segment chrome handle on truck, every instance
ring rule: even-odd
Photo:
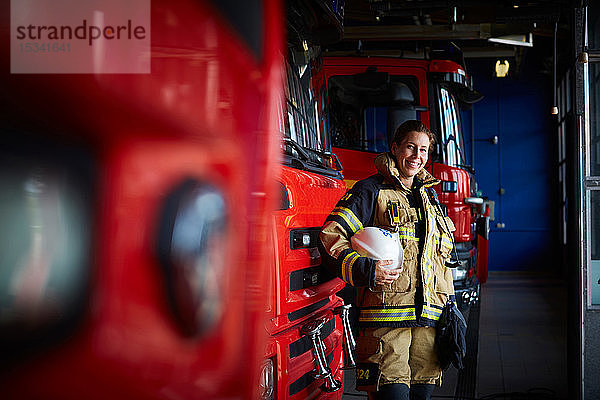
[[[484,203],[484,199],[479,197],[465,197],[463,201],[464,201],[465,204],[470,205],[481,205]]]
[[[343,331],[344,341],[343,345],[344,359],[344,365],[343,370],[356,368],[356,363],[353,352],[356,347],[356,343],[351,327],[349,319],[349,310],[352,306],[349,304],[345,305],[339,306],[334,309],[334,314],[340,315],[343,325]]]
[[[325,318],[319,318],[306,323],[301,329],[301,333],[307,336],[311,339],[316,366],[316,379],[324,379],[324,383],[319,387],[325,392],[333,392],[342,388],[342,383],[339,381],[333,378],[332,370],[327,364],[325,352],[325,347],[321,337],[321,329],[325,322]]]

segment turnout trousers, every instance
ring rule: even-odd
[[[398,383],[405,384],[410,387],[411,384],[430,384],[441,385],[442,373],[435,350],[435,328],[431,327],[385,328],[360,328],[357,349],[359,364],[356,371],[357,389],[370,392],[379,390],[382,385]]]

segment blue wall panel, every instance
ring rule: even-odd
[[[531,271],[550,272],[556,270],[556,258],[553,258],[553,249],[546,244],[552,241],[551,234],[548,230],[536,231],[518,231],[507,229],[494,231],[492,238],[495,242],[494,247],[490,248],[490,259],[490,266],[494,256],[495,260],[495,267],[491,270],[498,271]]]
[[[477,179],[482,194],[495,202],[495,221],[491,222],[489,269],[493,271],[510,270],[530,270],[547,269],[550,261],[557,256],[555,243],[557,238],[555,200],[556,175],[553,126],[550,114],[552,90],[550,77],[537,72],[532,68],[520,71],[518,78],[496,78],[491,75],[495,60],[469,60],[467,67],[474,78],[476,88],[485,98],[473,106],[475,143],[474,165]],[[492,144],[488,139],[498,135],[498,144]],[[470,119],[468,111],[463,116]],[[505,228],[499,227],[498,223],[503,223]]]

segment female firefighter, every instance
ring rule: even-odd
[[[400,125],[394,133],[390,152],[381,154],[375,160],[376,174],[356,183],[338,203],[322,227],[319,244],[324,260],[346,283],[357,287],[358,331],[356,383],[358,390],[368,391],[371,399],[430,399],[435,383],[440,385],[442,373],[434,347],[436,325],[444,305],[454,294],[452,272],[444,263],[449,259],[453,244],[451,236],[455,225],[444,215],[432,186],[440,183],[424,169],[435,140],[433,133],[419,121],[410,120]],[[396,269],[385,268],[392,265],[393,260],[379,260],[359,255],[351,246],[351,237],[366,226],[374,226],[398,233],[404,256],[402,266]]]

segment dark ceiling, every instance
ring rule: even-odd
[[[329,53],[353,53],[422,57],[431,49],[444,43],[452,42],[463,50],[465,58],[500,57],[515,58],[518,64],[528,52],[537,51],[541,58],[552,60],[555,29],[559,46],[559,58],[571,52],[573,10],[581,5],[581,1],[563,0],[503,1],[466,0],[461,1],[409,0],[346,0],[344,4],[343,35],[341,40],[322,46]],[[497,38],[522,41],[507,44],[498,43]]]

